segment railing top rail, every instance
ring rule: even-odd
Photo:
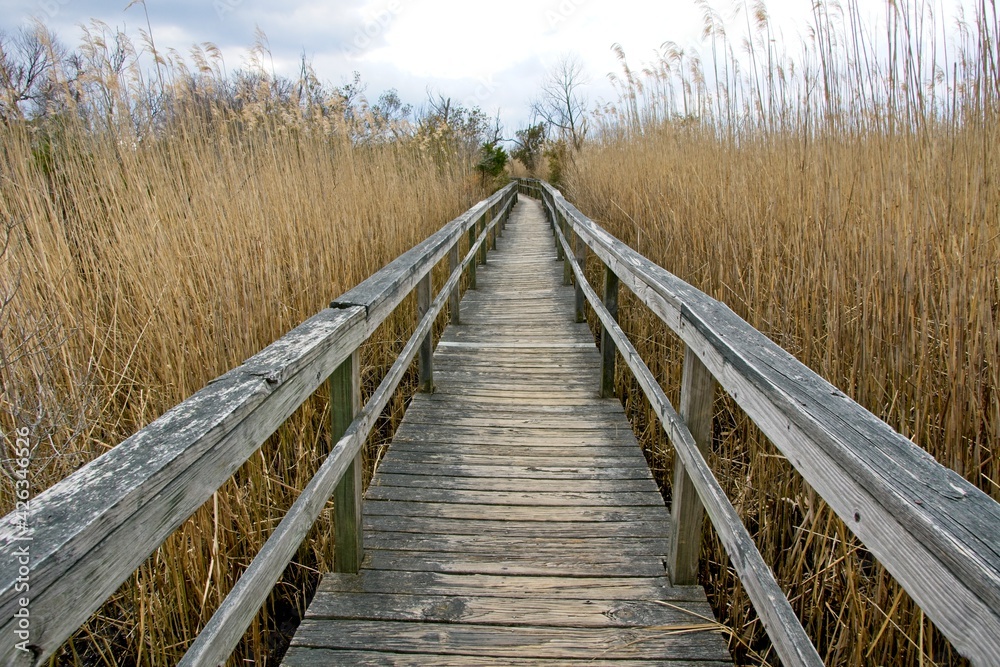
[[[0,636],[8,640],[0,648],[0,661],[31,665],[50,653],[88,617],[117,587],[259,447],[378,326],[462,236],[497,204],[513,195],[513,183],[473,207],[334,302],[243,363],[219,377],[126,440],[4,517],[0,526]],[[16,553],[30,543],[31,652],[15,650],[16,613],[23,593],[18,590],[21,563]]]
[[[1000,505],[961,476],[942,465],[737,316],[731,309],[681,280],[627,246],[584,215],[549,184],[537,181],[524,184],[538,190],[586,244],[643,302],[693,350],[722,386],[898,581],[962,653],[984,664],[1000,664]]]

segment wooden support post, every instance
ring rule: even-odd
[[[419,353],[419,384],[418,391],[428,393],[433,392],[433,328],[421,342]],[[431,271],[419,281],[417,288],[417,318],[418,324],[430,309],[433,300],[432,289],[432,280]]]
[[[362,477],[363,467],[362,456],[360,451],[344,474],[334,491],[334,571],[341,573],[358,573],[363,556],[362,503]],[[356,349],[334,372],[329,379],[331,414],[331,448],[343,435],[361,409],[360,374],[360,354]]]
[[[562,228],[563,236],[566,240],[569,246],[568,253],[563,249],[564,258],[563,275],[563,285],[567,286],[572,284],[573,278],[573,274],[570,257],[573,255],[573,251],[570,225],[566,219],[562,217]]]
[[[704,509],[695,489],[680,460],[675,457],[672,493],[672,537],[668,565],[672,583],[676,585],[692,585],[697,583],[698,565],[703,531]],[[707,457],[711,442],[714,401],[716,381],[691,348],[687,348],[684,362],[681,393],[680,414],[694,438],[702,455]]]
[[[477,289],[476,274],[477,259],[474,255],[472,259],[469,263],[468,269],[469,273],[469,289]],[[470,251],[474,247],[476,236],[477,225],[473,225],[469,230],[468,234],[469,240],[469,247]]]
[[[581,323],[586,321],[585,305],[586,301],[585,296],[581,282],[577,281],[575,292],[576,322]],[[575,250],[575,255],[577,262],[584,271],[586,267],[587,247],[578,234],[573,234],[573,238]]]
[[[482,265],[486,265],[487,261],[488,239],[487,237],[479,248],[479,263]],[[488,217],[489,213],[486,213],[479,223],[477,237],[485,231],[488,221]]]
[[[450,320],[452,324],[460,324],[460,288],[457,283],[449,296],[449,302]],[[449,275],[453,273],[459,267],[459,244],[457,239],[449,251]]]
[[[600,394],[603,399],[616,396],[615,379],[616,348],[612,338],[607,330],[602,326],[601,341],[601,381]],[[604,305],[614,319],[618,320],[618,305],[619,277],[606,265],[604,284]]]
[[[558,237],[556,225],[561,225],[561,215],[556,211],[555,217],[552,223],[553,227],[553,235],[555,239],[555,243],[557,252],[557,261],[565,261],[564,251]],[[564,284],[567,284],[564,279]]]

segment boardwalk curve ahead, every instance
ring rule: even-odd
[[[723,664],[731,659],[701,587],[672,587],[663,567],[668,551],[669,517],[618,400],[599,398],[600,355],[587,324],[575,322],[574,289],[563,286],[563,267],[557,260],[551,232],[538,201],[522,197],[487,264],[478,268],[477,289],[468,291],[461,305],[461,324],[448,326],[434,355],[434,393],[416,395],[366,495],[364,505],[365,558],[360,574],[326,574],[284,660],[289,667],[324,664],[533,664],[542,659],[557,664]]]

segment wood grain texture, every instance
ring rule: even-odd
[[[682,459],[678,457],[674,464],[671,512],[673,528],[670,557],[668,563],[672,581],[683,584],[696,584],[704,524],[704,510],[696,488],[686,470]],[[682,380],[680,416],[690,432],[703,458],[707,460],[711,445],[714,400],[716,387],[715,380],[693,352],[689,348],[685,355]]]
[[[31,500],[27,521],[33,530],[31,548],[31,643],[38,648],[35,654],[15,650],[13,615],[21,593],[17,592],[18,560],[13,554],[20,545],[16,517],[8,515],[0,527],[0,607],[5,623],[1,631],[0,662],[15,664],[37,664],[52,652],[95,611],[169,534],[188,518],[333,371],[364,339],[364,309],[325,309],[234,370],[228,372],[113,449]]]
[[[360,450],[334,489],[334,567],[337,572],[356,573],[363,557],[362,496],[363,482],[362,478],[363,466],[362,456]],[[360,362],[360,352],[356,351],[338,367],[330,379],[331,431],[331,442],[337,442],[343,436],[361,409]]]
[[[979,664],[1000,664],[1000,505],[953,471],[937,463],[933,458],[756,331],[729,309],[633,251],[582,214],[557,191],[542,184],[547,205],[564,214],[592,252],[619,275],[624,284],[692,349],[721,385],[922,608],[962,654]]]
[[[361,559],[363,529],[360,525],[360,456],[361,448],[378,416],[386,406],[409,367],[428,337],[434,322],[450,298],[451,290],[458,285],[462,272],[460,265],[454,269],[436,299],[428,305],[414,332],[368,402],[357,416],[360,397],[357,351],[334,372],[331,379],[332,404],[331,427],[337,442],[315,475],[300,495],[186,653],[181,664],[185,667],[213,666],[224,662],[249,625],[332,494],[336,496],[337,568],[347,572],[357,572]],[[462,265],[472,261],[476,250],[475,242]],[[487,227],[492,228],[499,221],[495,218]],[[485,231],[479,238],[479,243],[485,239]]]
[[[460,325],[446,327],[434,356],[434,393],[415,396],[367,492],[364,505],[366,556],[359,575],[326,574],[285,659],[285,664],[393,662],[405,654],[412,663],[450,664],[457,660],[477,664],[539,660],[645,661],[651,663],[728,661],[726,643],[714,624],[701,588],[671,585],[663,567],[669,550],[670,519],[618,400],[598,397],[601,358],[587,325],[576,321],[576,289],[561,286],[563,275],[538,203],[522,197],[487,264],[478,266],[476,291],[464,295]]]

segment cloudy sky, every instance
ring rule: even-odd
[[[304,52],[322,79],[337,84],[348,81],[353,71],[359,71],[372,99],[387,88],[396,88],[403,100],[419,106],[430,90],[494,113],[500,109],[509,133],[529,120],[529,107],[542,78],[564,54],[576,54],[584,66],[591,103],[614,96],[606,75],[619,69],[610,46],[620,42],[634,66],[653,58],[655,50],[668,39],[684,46],[701,43],[702,12],[693,0],[503,0],[499,2],[473,2],[469,0],[304,0],[146,0],[150,23],[157,48],[173,47],[186,54],[193,43],[212,42],[221,48],[228,69],[241,66],[258,26],[267,35],[277,72],[294,76]],[[95,17],[113,26],[125,26],[133,36],[147,22],[141,5],[125,11],[128,0],[0,0],[0,30],[10,33],[36,16],[70,46],[79,43],[80,25]],[[797,43],[807,31],[811,0],[767,0],[772,22],[789,41]],[[744,25],[743,0],[709,0],[713,8],[735,26]],[[885,0],[859,0],[872,17],[884,14]]]

